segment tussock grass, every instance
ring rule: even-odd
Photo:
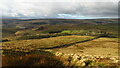
[[[68,53],[72,54],[70,53],[83,54],[94,55],[109,56],[118,56],[118,47],[119,41],[118,43],[118,38],[100,38],[90,41],[88,41],[83,43],[79,43],[74,45],[69,46],[69,47],[57,49],[53,49],[53,51],[56,51],[65,53],[69,54]]]
[[[81,36],[71,35],[69,36],[62,36],[50,38],[39,39],[27,40],[19,40],[7,42],[3,42],[2,45],[3,45],[3,49],[11,49],[22,50],[20,49],[25,50],[32,50],[38,48],[44,48],[48,47],[46,48],[51,47],[58,46],[67,44],[74,43],[80,41],[87,40],[88,39],[95,38],[91,36]]]

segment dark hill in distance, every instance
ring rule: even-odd
[[[2,19],[3,23],[3,27],[4,25],[4,24],[12,26],[13,25],[27,24],[32,24],[37,25],[41,24],[39,25],[44,24],[53,24],[51,25],[60,24],[70,23],[73,24],[109,24],[118,23],[118,21],[117,23],[118,19]]]
[[[50,31],[55,32],[60,32],[64,30],[79,30],[94,31],[106,31],[114,33],[115,33],[119,32],[117,31],[118,27],[117,29],[118,23],[118,19],[2,19],[2,23],[3,29],[2,27],[3,33],[3,35],[14,34],[18,31],[22,31],[23,32],[27,31],[28,32],[27,35],[30,31],[31,34],[32,32],[32,34],[37,32],[38,34],[39,30],[41,32],[52,32]],[[34,31],[36,32],[33,32]]]

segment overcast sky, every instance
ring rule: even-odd
[[[0,12],[0,15],[3,17],[20,18],[24,18],[22,19],[29,18],[62,18],[77,19],[81,19],[98,18],[117,18],[118,16],[118,1],[120,0],[65,0],[67,1],[63,0],[0,0],[0,10],[2,10],[2,12]]]

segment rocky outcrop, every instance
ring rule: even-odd
[[[67,65],[71,66],[75,65],[73,66],[109,66],[113,65],[114,66],[118,65],[118,57],[116,56],[110,57],[106,56],[92,55],[86,55],[82,54],[80,55],[73,53],[75,54],[68,54],[57,52],[53,54],[55,54],[55,55],[65,59],[66,61],[64,62],[67,62]]]

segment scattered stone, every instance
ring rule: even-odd
[[[56,52],[55,55],[58,56],[62,56],[62,58],[64,58],[68,61],[69,65],[81,66],[85,66],[86,65],[85,61],[86,63],[88,60],[92,61],[89,63],[92,63],[92,66],[94,66],[94,63],[91,62],[95,62],[96,62],[97,65],[97,62],[106,62],[110,62],[114,64],[114,63],[118,63],[119,61],[116,59],[119,58],[115,56],[115,57],[106,56],[92,55],[87,55],[83,54],[79,55],[74,53],[72,54],[68,54]]]

